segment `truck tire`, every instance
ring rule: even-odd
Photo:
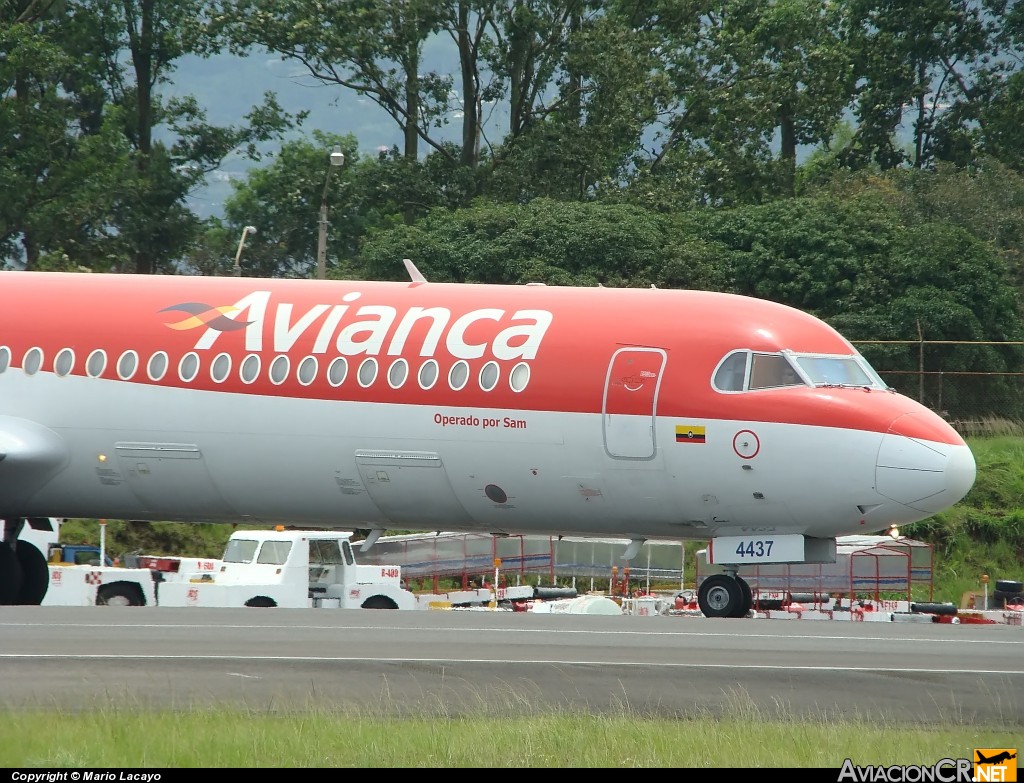
[[[394,600],[385,596],[379,595],[375,595],[367,599],[360,607],[364,609],[397,609],[398,607]]]
[[[556,586],[537,586],[534,590],[534,598],[537,600],[552,600],[570,598],[575,598],[578,594],[576,588],[572,587]]]
[[[1017,606],[1024,604],[1024,593],[1020,593],[1016,594],[1012,594],[1007,596],[1004,601],[1004,607]]]
[[[269,608],[277,606],[276,602],[270,598],[265,596],[258,596],[252,598],[245,602],[245,607],[256,607]]]
[[[911,613],[916,613],[929,614],[941,616],[949,616],[956,615],[958,610],[956,606],[950,603],[929,603],[911,603],[910,607]]]
[[[101,586],[97,592],[96,605],[101,606],[145,606],[145,601],[140,588],[136,585],[124,582],[120,582]]]
[[[809,593],[802,592],[798,593],[789,593],[789,603],[794,603],[808,604],[815,603],[816,593]]]
[[[1024,592],[1024,583],[1012,580],[997,580],[995,583],[995,590],[1007,594],[1016,594]]]
[[[1006,608],[1009,605],[1015,605],[1021,603],[1022,594],[1005,592],[1000,590],[995,590],[992,595],[991,608],[998,609]]]

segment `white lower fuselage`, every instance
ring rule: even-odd
[[[955,470],[974,473],[968,451],[961,466],[950,454],[967,447],[925,443],[879,432],[802,424],[701,418],[705,441],[676,438],[680,417],[619,416],[611,428],[604,414],[444,407],[301,399],[147,386],[97,379],[6,373],[4,408],[54,433],[64,457],[40,486],[19,485],[19,473],[0,471],[0,495],[23,516],[66,516],[169,521],[257,523],[402,530],[449,530],[684,539],[763,532],[803,534],[818,537],[874,532],[929,516]],[[906,450],[899,444],[882,447],[885,440],[907,441],[913,458],[935,452],[934,471],[927,462],[895,467],[885,455]]]

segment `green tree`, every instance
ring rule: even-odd
[[[986,244],[998,254],[1019,291],[1024,295],[1024,175],[993,158],[978,158],[972,166],[963,168],[941,161],[929,170],[897,169],[883,173],[834,171],[832,177],[808,189],[810,193],[826,194],[837,199],[848,199],[852,196],[868,193],[885,200],[905,225],[917,225],[925,222],[946,223],[962,228]]]
[[[947,134],[945,147],[942,151],[943,158],[964,165],[973,164],[980,154],[992,157],[1024,174],[1024,72],[1019,71],[991,80],[990,89],[986,90],[984,103],[975,106],[974,113],[977,117],[977,126],[971,125],[974,115],[964,112],[964,128],[954,128]]]
[[[608,0],[409,0],[323,7],[275,0],[222,0],[216,23],[238,52],[259,45],[299,62],[320,83],[341,86],[373,100],[394,119],[403,135],[402,146],[388,158],[403,157],[406,180],[403,219],[410,224],[434,205],[451,203],[458,194],[464,207],[478,192],[516,201],[540,195],[579,199],[589,195],[596,183],[617,177],[636,150],[643,128],[653,117],[653,104],[648,94],[653,71],[651,48],[655,39],[629,27],[621,14],[610,13]],[[459,67],[448,75],[424,66],[427,47],[436,54],[451,52]],[[485,132],[485,113],[498,118],[507,108],[508,126]],[[461,121],[461,144],[445,140],[445,128],[455,120]],[[421,177],[429,173],[439,176],[433,187]],[[424,169],[415,166],[425,158],[434,158]]]
[[[527,283],[536,282],[557,285],[595,285],[644,287],[654,285],[710,287],[717,283],[714,249],[692,236],[670,218],[632,205],[564,202],[539,197],[524,205],[497,204],[481,201],[468,208],[452,211],[437,208],[415,226],[402,226],[374,235],[363,248],[361,264],[370,278],[401,279],[406,275],[400,259],[410,257],[429,280],[464,282]]]
[[[243,181],[232,181],[233,194],[225,200],[224,221],[214,221],[190,259],[193,267],[207,274],[230,274],[243,229],[247,226],[256,227],[256,234],[247,235],[239,264],[243,276],[272,277],[311,277],[315,271],[321,198],[325,198],[328,206],[327,261],[329,270],[343,267],[355,256],[365,226],[358,207],[361,202],[360,182],[370,180],[359,173],[367,165],[360,160],[353,135],[340,136],[314,131],[311,139],[302,138],[284,143],[270,165],[251,169]],[[337,145],[346,157],[341,169],[330,167],[328,154]]]
[[[972,164],[978,154],[995,158],[1020,172],[1024,170],[1024,72],[1020,71],[1024,50],[1024,6],[1004,0],[995,0],[984,4],[991,43],[991,52],[983,57],[972,75],[975,79],[964,86],[964,93],[969,99],[958,104],[940,118],[940,135],[936,147],[937,157],[965,166]]]
[[[839,6],[808,0],[787,0],[766,5],[748,0],[691,0],[683,3],[659,1],[633,6],[634,24],[658,37],[659,70],[672,89],[663,94],[665,120],[652,155],[640,162],[641,172],[638,182],[644,191],[680,188],[677,197],[688,203],[723,205],[758,202],[782,194],[793,194],[797,147],[827,141],[852,92],[854,76],[850,52],[842,40]]]
[[[119,184],[129,172],[127,143],[120,132],[117,111],[88,112],[89,90],[80,86],[81,63],[76,62],[61,45],[61,7],[51,3],[25,1],[5,4],[0,13],[0,139],[4,139],[4,155],[0,157],[0,265],[19,268],[47,268],[106,267],[108,257],[116,254],[120,240],[109,228]]]
[[[930,165],[942,143],[944,116],[947,122],[975,98],[979,85],[976,78],[992,54],[997,26],[985,15],[983,5],[973,0],[904,0],[880,5],[872,0],[847,0],[847,42],[858,55],[856,70],[858,86],[854,108],[859,128],[853,145],[843,153],[846,164],[859,167],[872,160],[886,170],[907,161],[916,168]],[[908,119],[912,138],[910,154],[900,149],[899,132]]]
[[[639,152],[644,131],[655,118],[660,96],[666,88],[654,51],[659,39],[649,31],[636,28],[616,4],[605,2],[567,2],[559,3],[519,3],[501,17],[505,26],[497,37],[511,52],[506,59],[495,58],[490,65],[508,87],[511,112],[508,134],[485,161],[489,170],[481,182],[486,195],[521,203],[537,196],[581,201],[620,188]]]
[[[439,30],[447,8],[430,0],[384,0],[372,3],[345,3],[313,5],[297,0],[224,0],[218,4],[217,27],[236,50],[247,51],[256,44],[303,64],[316,80],[350,89],[373,100],[394,119],[403,132],[403,156],[418,159],[420,139],[437,149],[440,145],[427,131],[442,121],[449,108],[450,77],[433,72],[421,73],[424,43]]]
[[[266,94],[264,104],[248,114],[244,126],[224,128],[207,125],[204,112],[192,98],[161,100],[158,90],[173,71],[175,61],[187,54],[209,55],[219,46],[207,27],[209,3],[204,0],[68,0],[67,46],[82,62],[89,63],[103,91],[104,102],[119,107],[124,124],[122,130],[132,149],[135,174],[123,183],[114,221],[130,258],[130,270],[140,273],[170,272],[199,232],[199,220],[184,204],[186,197],[228,153],[242,146],[250,157],[259,158],[257,143],[273,138],[291,126],[291,120],[282,113],[272,94]]]

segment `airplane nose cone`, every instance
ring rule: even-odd
[[[961,500],[972,487],[976,477],[976,464],[973,454],[965,443],[953,444],[921,440],[905,434],[898,434],[890,430],[883,438],[876,465],[876,488],[879,493],[897,502],[930,515],[945,510]],[[899,429],[906,433],[908,423],[904,418]]]
[[[946,467],[947,486],[946,490],[953,503],[959,502],[972,488],[976,478],[976,462],[973,454],[967,445],[954,447]]]

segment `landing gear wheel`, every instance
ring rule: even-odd
[[[735,578],[722,574],[717,574],[706,578],[701,584],[698,590],[698,606],[705,617],[734,617],[741,616],[735,613],[745,604],[742,589]]]
[[[18,557],[6,542],[0,542],[0,605],[16,605],[22,582],[22,568]]]
[[[737,613],[730,615],[730,616],[738,618],[747,616],[753,606],[753,598],[752,591],[748,583],[742,577],[736,576],[735,580],[739,587],[741,592],[742,599],[737,608]]]
[[[47,593],[49,582],[49,571],[46,559],[42,553],[33,545],[22,541],[18,545],[15,555],[21,566],[22,578],[20,586],[15,602],[20,605],[40,605]]]

